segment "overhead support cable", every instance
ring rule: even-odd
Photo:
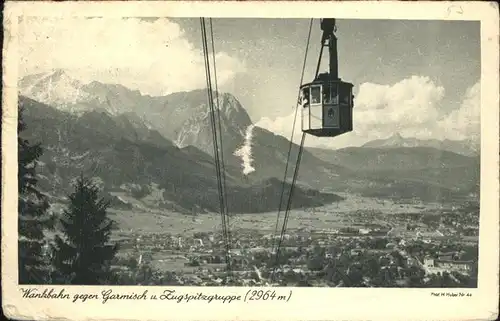
[[[283,202],[284,194],[285,189],[291,152],[293,145],[293,139],[295,131],[297,115],[299,107],[297,103],[295,110],[291,136],[290,137],[290,142],[286,162],[284,176],[281,190],[279,206],[277,216],[275,228],[273,235],[272,242],[272,252],[275,252],[276,234],[278,233],[278,229]],[[299,87],[299,89],[303,82],[304,75],[307,59],[310,40],[312,28],[313,18],[311,18],[310,21],[308,34],[307,38],[303,64],[302,69]],[[299,90],[296,102],[300,101],[299,100],[300,96],[300,90]]]
[[[214,36],[212,21],[212,18],[209,18],[210,32],[211,36],[212,50],[213,65],[214,75],[215,91],[217,108],[218,126],[220,154],[221,163],[222,181],[224,200],[224,208],[226,219],[226,225],[228,244],[232,244],[231,241],[231,235],[229,227],[230,225],[229,219],[230,219],[227,202],[226,176],[225,165],[224,160],[223,135],[220,112],[221,108],[221,102],[219,98],[219,94],[217,78],[216,57],[215,53]]]
[[[278,230],[279,220],[280,214],[282,209],[284,193],[288,171],[289,163],[291,152],[293,145],[293,138],[295,131],[296,122],[298,110],[298,104],[296,105],[292,129],[292,132],[290,138],[290,142],[287,157],[284,176],[282,184],[279,207],[277,217],[275,229],[273,237],[273,250],[274,252],[275,240],[275,236]],[[300,85],[302,85],[307,59],[308,51],[310,40],[313,19],[311,19],[310,22],[309,30],[307,39],[303,65],[302,70],[300,81]],[[300,89],[297,97],[297,101],[299,100],[300,96]]]
[[[214,156],[216,171],[221,216],[222,226],[222,232],[226,251],[225,255],[228,273],[231,273],[231,263],[228,230],[228,226],[226,220],[227,215],[226,214],[225,191],[222,180],[221,163],[219,156],[219,139],[217,135],[217,128],[215,116],[214,103],[211,74],[210,69],[210,61],[208,51],[206,28],[205,19],[200,17],[200,22],[202,37],[202,44],[205,66],[205,70],[207,85],[207,89],[208,103],[210,111],[210,116],[213,138]]]
[[[274,279],[275,271],[279,264],[279,260],[281,247],[285,234],[290,213],[291,206],[293,197],[293,191],[296,184],[296,180],[298,176],[301,160],[303,152],[303,148],[306,135],[307,134],[303,132],[301,141],[297,158],[297,162],[295,168],[294,174],[292,180],[291,186],[290,187],[289,196],[286,209],[283,223],[279,241],[276,251],[275,257],[276,257],[275,263],[271,277],[271,283]]]

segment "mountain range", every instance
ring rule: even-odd
[[[394,133],[393,135],[385,139],[378,139],[366,143],[361,147],[372,148],[383,148],[406,147],[430,147],[447,151],[450,151],[459,154],[469,156],[475,156],[479,155],[479,143],[472,140],[468,140],[458,141],[446,139],[445,140],[429,139],[424,140],[411,137],[403,137],[398,133]]]
[[[116,117],[101,111],[89,111],[77,116],[21,96],[19,101],[23,109],[23,117],[28,129],[20,134],[31,141],[41,142],[44,149],[39,172],[41,186],[44,191],[60,196],[70,192],[72,180],[82,172],[102,182],[105,192],[110,193],[126,190],[124,186],[133,185],[147,190],[154,183],[162,191],[160,207],[189,213],[197,207],[204,211],[218,211],[218,194],[215,168],[212,157],[195,147],[190,146],[179,148],[155,131],[139,126],[130,121],[125,113]],[[278,179],[271,178],[255,183],[245,181],[239,169],[226,165],[226,185],[228,206],[234,213],[261,212],[277,209],[282,184]],[[298,207],[316,206],[341,199],[337,195],[299,189],[294,192],[294,205]]]
[[[61,69],[51,73],[28,76],[19,80],[20,102],[24,107],[28,130],[24,134],[31,140],[41,141],[47,151],[42,160],[46,164],[42,173],[46,178],[45,188],[60,192],[69,188],[69,179],[83,169],[102,180],[108,191],[119,190],[129,183],[145,187],[156,183],[163,192],[162,206],[189,211],[194,206],[210,211],[216,211],[218,199],[213,156],[212,132],[206,90],[175,93],[165,96],[151,96],[114,84],[105,84],[95,81],[85,84],[72,78]],[[419,198],[425,201],[455,199],[477,192],[479,184],[479,155],[472,149],[468,149],[469,142],[413,140],[396,134],[389,139],[372,141],[363,146],[333,150],[310,148],[304,149],[293,205],[300,207],[317,206],[342,199],[334,192],[353,192],[368,196],[399,198]],[[289,145],[288,139],[254,125],[244,108],[234,96],[228,93],[215,93],[216,117],[220,120],[222,147],[231,208],[235,212],[261,212],[277,209]],[[290,157],[289,180],[292,175],[299,147],[293,144]]]

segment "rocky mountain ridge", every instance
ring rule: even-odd
[[[63,72],[56,72],[48,76],[30,76],[20,81],[20,93],[54,102],[52,110],[48,115],[58,111],[64,114],[59,120],[74,117],[67,124],[75,124],[75,118],[93,128],[94,134],[109,140],[128,142],[122,148],[131,142],[142,147],[134,150],[135,154],[149,153],[143,144],[157,148],[193,153],[194,161],[213,165],[213,143],[206,89],[175,93],[166,96],[154,97],[130,90],[123,86],[103,84],[96,81],[86,84],[74,81]],[[479,177],[479,159],[477,154],[455,147],[450,142],[420,141],[396,134],[386,140],[376,140],[362,146],[333,150],[310,148],[304,150],[298,181],[298,185],[311,190],[345,191],[373,195],[373,188],[388,191],[375,194],[381,197],[420,197],[430,201],[444,193],[447,199],[466,194],[477,189]],[[264,186],[271,180],[278,184],[283,178],[289,145],[286,138],[254,125],[243,107],[233,95],[226,93],[218,95],[218,110],[216,117],[221,120],[222,148],[228,175],[238,180],[235,184],[239,186],[249,185]],[[92,150],[97,147],[106,149],[98,140],[89,145],[87,131],[76,137],[67,134],[62,136],[72,137],[79,153],[87,152],[80,145]],[[291,149],[288,181],[292,175],[299,147],[295,143]],[[132,156],[109,151],[108,145],[110,168],[113,161],[121,161]],[[53,132],[45,133],[43,128],[36,126],[41,136],[48,135],[46,142],[52,144],[59,139]],[[71,88],[78,93],[59,97],[60,91],[53,88]],[[129,177],[131,181],[144,179],[140,171]],[[53,120],[50,124],[60,131],[66,127]],[[47,118],[43,113],[32,117],[33,122]],[[151,160],[144,156],[135,160],[136,165]],[[62,81],[63,85],[49,87],[58,80]],[[43,94],[43,87],[51,94]],[[66,143],[68,149],[76,149]],[[128,146],[126,153],[134,148]]]

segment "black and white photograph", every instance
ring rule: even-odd
[[[482,237],[485,215],[498,222],[498,206],[486,213],[484,196],[484,175],[485,157],[498,157],[498,133],[493,144],[486,145],[482,121],[498,111],[498,102],[484,95],[484,53],[482,45],[482,22],[477,19],[348,18],[334,9],[300,17],[165,16],[77,14],[67,15],[26,14],[15,17],[16,29],[16,77],[9,93],[18,96],[12,99],[10,126],[17,129],[17,218],[17,252],[17,276],[11,276],[19,286],[139,286],[171,288],[181,292],[183,287],[254,287],[256,297],[266,294],[258,288],[275,289],[273,301],[286,300],[279,288],[337,288],[442,289],[478,290],[480,250],[491,245]],[[497,189],[498,167],[490,171],[489,185]],[[36,298],[43,290],[34,290],[23,297]]]

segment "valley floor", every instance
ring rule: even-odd
[[[220,214],[186,215],[155,210],[139,211],[126,211],[112,210],[112,218],[119,223],[119,230],[115,231],[114,238],[120,245],[121,250],[115,265],[120,276],[119,284],[254,285],[334,286],[405,287],[475,287],[476,277],[479,213],[463,204],[401,204],[344,194],[346,201],[314,209],[291,211],[279,256],[275,253],[280,233],[274,234],[278,213],[233,215],[230,219],[231,272],[226,269],[225,243],[222,234]],[[283,212],[277,229],[281,231]]]

